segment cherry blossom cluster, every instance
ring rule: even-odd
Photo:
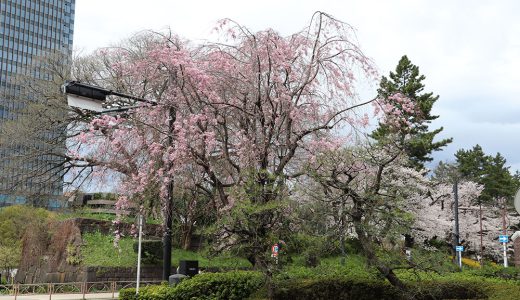
[[[416,101],[400,93],[396,93],[384,98],[379,98],[375,103],[375,110],[376,114],[382,114],[382,123],[396,130],[406,131],[410,129],[413,125],[412,119],[420,116],[421,110],[416,105]]]

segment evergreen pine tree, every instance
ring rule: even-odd
[[[515,175],[511,174],[506,164],[506,160],[499,152],[494,156],[486,155],[480,146],[476,145],[471,150],[458,150],[455,156],[459,173],[465,178],[481,184],[484,188],[478,200],[487,203],[493,203],[500,198],[504,198],[508,200],[512,199],[518,187],[518,181]]]
[[[468,150],[461,149],[456,152],[455,155],[458,167],[458,170],[462,177],[471,180],[475,182],[481,182],[481,179],[484,175],[488,165],[490,164],[491,157],[485,154],[481,146],[477,144],[472,149]]]
[[[443,127],[429,131],[428,124],[439,117],[431,114],[432,105],[440,98],[432,93],[423,93],[424,87],[423,81],[426,76],[419,74],[419,66],[413,65],[406,55],[400,59],[395,72],[390,72],[389,78],[383,76],[378,91],[378,96],[386,98],[396,93],[401,93],[414,101],[421,112],[418,116],[409,116],[408,120],[412,123],[411,131],[403,132],[397,132],[402,142],[406,152],[411,160],[411,166],[417,169],[423,169],[425,163],[432,160],[430,154],[434,151],[438,151],[452,141],[452,138],[445,139],[435,142],[433,141],[436,135],[443,131]],[[391,132],[389,127],[380,123],[378,128],[372,132],[372,138],[378,141],[385,140]]]

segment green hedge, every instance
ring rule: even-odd
[[[400,299],[400,294],[396,289],[383,281],[369,280],[359,280],[359,281],[347,279],[324,278],[322,279],[304,279],[288,280],[277,284],[274,294],[274,298],[278,300],[301,299],[351,299],[366,300],[379,299],[383,300],[388,299]]]
[[[135,289],[124,289],[120,291],[119,299],[126,300],[150,300],[154,299],[161,300],[186,300],[195,299],[199,300],[212,299],[229,299],[229,300],[246,298],[252,293],[260,288],[264,283],[264,278],[261,273],[252,271],[233,271],[222,273],[205,273],[197,275],[190,279],[186,279],[174,287],[169,287],[168,285],[152,286],[141,288],[137,298],[135,294]]]
[[[383,280],[334,278],[295,279],[275,281],[274,299],[278,300],[291,299],[311,300],[330,299],[356,299],[363,300],[380,299],[405,300],[409,299],[426,300],[449,299],[475,299],[508,300],[518,299],[520,292],[520,284],[493,283],[476,280],[445,281],[441,280],[408,283],[408,292],[404,294]],[[151,286],[140,289],[139,298],[135,294],[135,289],[124,289],[120,291],[119,298],[125,300],[157,300],[232,299],[246,299],[254,293],[253,299],[266,299],[266,289],[263,276],[259,272],[247,271],[236,271],[224,273],[205,273],[183,281],[177,287],[170,287],[165,284],[158,286]]]
[[[275,288],[274,299],[278,300],[299,299],[305,300],[308,299],[357,299],[361,300],[380,299],[385,300],[404,299],[430,300],[443,299],[479,299],[488,298],[489,289],[480,282],[474,281],[455,282],[441,281],[432,281],[416,283],[409,285],[406,294],[382,280],[333,278],[324,278],[322,279],[308,279],[288,280],[284,282],[280,282]]]
[[[410,296],[406,298],[414,297],[414,299],[425,300],[448,299],[486,299],[488,298],[482,282],[474,281],[464,281],[460,282],[450,281],[426,281],[414,283],[409,289]]]

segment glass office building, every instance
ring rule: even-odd
[[[20,94],[21,85],[13,79],[21,75],[32,76],[42,79],[49,75],[31,71],[31,66],[37,63],[39,58],[50,53],[60,52],[70,57],[72,53],[73,31],[74,26],[75,0],[0,0],[0,127],[2,120],[16,119],[16,111],[22,104],[16,101],[16,96]],[[40,183],[25,182],[19,191],[26,191],[28,195],[35,190],[50,196],[47,207],[57,206],[57,200],[62,193],[63,185],[61,175],[57,174],[57,179],[44,186]],[[10,184],[9,180],[15,177],[14,174],[8,174],[0,168],[1,175],[0,190],[0,206],[16,203],[21,203],[25,201],[24,194],[13,190],[9,192]],[[8,160],[10,150],[0,149],[0,160]],[[38,159],[24,165],[25,169],[40,163],[45,163],[45,159]],[[38,101],[38,95],[34,95],[34,101]]]

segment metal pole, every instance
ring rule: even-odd
[[[171,271],[172,238],[173,220],[173,190],[174,180],[170,177],[168,183],[166,201],[164,209],[163,242],[163,280],[168,282]],[[173,138],[174,124],[176,116],[175,108],[170,108],[169,113],[169,118],[168,127],[169,125],[167,144],[167,148],[173,146]],[[167,163],[167,172],[169,172],[172,168],[172,164],[169,160]],[[167,173],[166,175],[167,177],[172,175]]]
[[[462,269],[462,264],[461,255],[461,251],[458,251],[458,264],[460,269]]]
[[[139,229],[138,238],[138,255],[137,270],[136,289],[136,293],[137,295],[139,291],[140,277],[141,265],[141,261],[142,245],[141,247],[142,241],[142,234],[143,218],[142,214],[139,214],[138,225],[138,231]]]
[[[507,235],[506,224],[506,203],[505,199],[503,199],[502,204],[502,219],[503,235]],[[508,267],[507,252],[507,243],[504,242],[503,245],[504,266],[504,267]]]
[[[454,247],[459,246],[459,228],[458,207],[458,179],[455,179],[454,186],[453,185],[454,201],[454,219],[455,223],[454,234]],[[458,264],[461,269],[461,255],[459,251],[458,260]]]
[[[504,267],[508,267],[507,251],[507,243],[504,242],[503,244],[503,248],[504,262]]]
[[[480,264],[482,268],[484,264],[483,257],[483,235],[482,216],[482,204],[480,200],[479,202],[479,213],[480,231],[480,257],[481,255]]]

